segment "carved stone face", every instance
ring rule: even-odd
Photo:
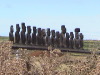
[[[80,33],[80,39],[83,39],[83,35],[84,34]]]
[[[74,36],[73,32],[70,32],[70,38],[74,38]]]
[[[69,33],[66,33],[66,38],[69,38]]]
[[[66,32],[66,28],[63,28],[62,33],[65,34]]]
[[[26,28],[25,23],[21,23],[22,28],[22,30],[25,26]]]
[[[47,31],[47,35],[50,36],[50,28],[48,28]]]
[[[38,35],[41,35],[41,28],[38,28]]]
[[[22,31],[25,32],[26,32],[26,28],[25,23],[23,23],[21,24],[22,28]]]
[[[16,31],[20,32],[20,29],[19,24],[16,24]]]
[[[33,32],[36,33],[36,27],[33,27]]]
[[[20,27],[19,28],[18,26],[17,31],[20,32]]]
[[[13,25],[11,25],[10,30],[10,32],[14,33],[12,32],[14,32]]]
[[[31,28],[29,28],[29,33],[31,33]]]
[[[59,39],[60,35],[59,31],[58,30],[56,33],[56,37],[58,37]]]
[[[78,32],[75,32],[75,38],[78,39],[79,39],[79,35]]]
[[[52,30],[51,32],[53,37],[55,37],[55,30]]]
[[[25,32],[26,32],[26,25],[25,28],[24,26],[22,30]]]
[[[45,29],[42,29],[42,36],[46,36]]]
[[[61,28],[63,34],[67,33],[66,32],[66,30],[65,25],[62,25]]]
[[[27,26],[27,31],[30,35],[31,31],[31,26]]]
[[[62,25],[61,28],[62,31],[65,27],[65,25]]]

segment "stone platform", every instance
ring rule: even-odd
[[[48,47],[40,46],[27,45],[14,44],[12,47],[12,49],[19,49],[19,48],[31,50],[48,50]],[[54,49],[58,49],[62,51],[60,52],[69,52],[78,53],[82,53],[91,54],[92,52],[88,50],[82,49],[74,49],[62,48],[51,48]],[[100,54],[100,51],[97,51],[96,54]]]

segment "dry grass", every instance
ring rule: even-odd
[[[20,49],[16,50],[15,51],[16,54],[13,54],[14,49],[13,51],[11,48],[12,43],[8,41],[4,42],[0,42],[0,75],[100,75],[100,56],[96,55],[94,51],[93,54],[82,56],[74,56],[70,53],[63,53],[59,51],[61,50],[56,49],[52,51],[48,52],[49,51],[29,51],[24,49]]]

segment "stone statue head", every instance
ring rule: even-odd
[[[19,24],[16,24],[16,31],[19,32],[20,32],[20,29]]]
[[[31,26],[27,26],[27,33],[30,34],[31,32]]]
[[[63,34],[67,33],[66,32],[66,30],[65,25],[62,25],[61,28]]]
[[[50,36],[50,28],[47,28],[47,36]]]
[[[38,28],[38,35],[41,35],[41,28]]]
[[[42,34],[41,32],[42,36],[46,36],[45,29],[42,29]]]
[[[58,37],[59,39],[60,35],[59,31],[58,30],[56,33],[56,37]]]
[[[75,28],[75,32],[80,32],[80,28]]]
[[[12,32],[14,32],[13,25],[11,25],[10,30],[10,32],[14,33]]]
[[[66,38],[69,38],[69,33],[66,33]]]
[[[21,24],[22,28],[22,31],[25,32],[26,32],[26,28],[25,23],[23,23]]]
[[[83,39],[84,37],[82,33],[80,33],[80,39]]]
[[[33,28],[33,32],[36,33],[37,31],[35,25]]]
[[[51,32],[53,37],[55,37],[55,30],[52,30]]]
[[[70,38],[74,38],[74,36],[73,32],[70,32]]]

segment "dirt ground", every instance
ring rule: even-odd
[[[52,51],[38,51],[40,50],[36,51],[37,50],[33,51],[31,50],[21,49],[15,50],[15,55],[13,52],[14,50],[11,49],[12,43],[8,41],[2,41],[4,42],[0,42],[0,75],[63,75],[61,74],[66,75],[100,75],[100,56],[95,54],[95,52],[94,52],[91,54],[85,54],[69,53],[62,53],[59,49],[55,49]]]

